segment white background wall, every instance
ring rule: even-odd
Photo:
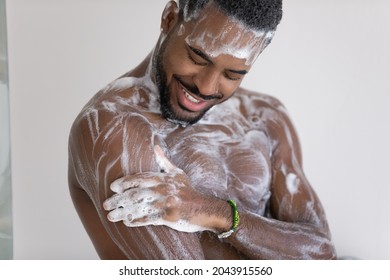
[[[390,78],[388,69],[390,64],[390,2],[386,0],[296,0],[284,2],[284,17],[274,41],[262,55],[244,83],[246,87],[271,94],[282,100],[289,110],[301,139],[306,173],[323,202],[339,255],[367,259],[390,259],[390,218],[390,187],[388,174],[390,153]],[[159,33],[159,20],[166,1],[148,0],[140,1],[118,0],[113,1],[97,0],[8,0],[7,4],[11,110],[13,195],[14,199],[14,255],[16,259],[97,259],[96,254],[74,210],[67,188],[67,138],[72,121],[88,99],[103,86],[135,65],[152,49]]]

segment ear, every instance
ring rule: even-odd
[[[179,18],[179,9],[176,2],[174,1],[169,1],[165,7],[165,8],[162,15],[161,22],[161,32],[166,33],[168,33],[175,25],[178,22]]]

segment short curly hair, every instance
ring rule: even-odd
[[[189,20],[197,16],[202,9],[209,3],[212,3],[227,15],[241,22],[249,28],[259,31],[275,31],[282,18],[282,0],[179,0],[179,8],[183,15],[185,20]]]

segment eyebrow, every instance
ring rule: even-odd
[[[188,45],[189,48],[196,54],[208,62],[212,64],[213,64],[212,60],[204,53],[200,50]]]
[[[205,60],[209,63],[213,64],[213,61],[204,53],[200,50],[193,47],[189,45],[188,46],[195,54],[199,56]],[[246,70],[240,70],[230,69],[226,69],[227,71],[238,74],[243,75],[245,75],[249,72]]]

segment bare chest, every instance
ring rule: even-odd
[[[153,138],[157,136],[161,143],[165,143],[170,153],[170,159],[189,176],[193,187],[204,193],[224,199],[234,199],[243,207],[252,212],[263,215],[270,196],[271,172],[271,141],[267,135],[266,130],[265,120],[271,116],[261,98],[240,93],[240,98],[232,98],[226,102],[214,107],[212,111],[208,112],[198,123],[184,128],[170,124],[157,113],[150,110],[151,104],[137,104],[143,100],[149,100],[140,92],[136,91],[132,97],[132,106],[137,105],[137,108],[149,108],[144,112],[145,126],[150,126]],[[154,139],[151,139],[150,143],[155,143]]]
[[[267,135],[262,131],[248,127],[239,129],[230,123],[224,125],[213,123],[201,123],[201,124],[175,131],[165,139],[171,153],[171,159],[177,166],[184,170],[191,180],[193,187],[204,193],[219,197],[223,199],[234,199],[243,207],[252,212],[263,215],[265,210],[266,204],[270,196],[271,169],[270,164],[270,150]]]

